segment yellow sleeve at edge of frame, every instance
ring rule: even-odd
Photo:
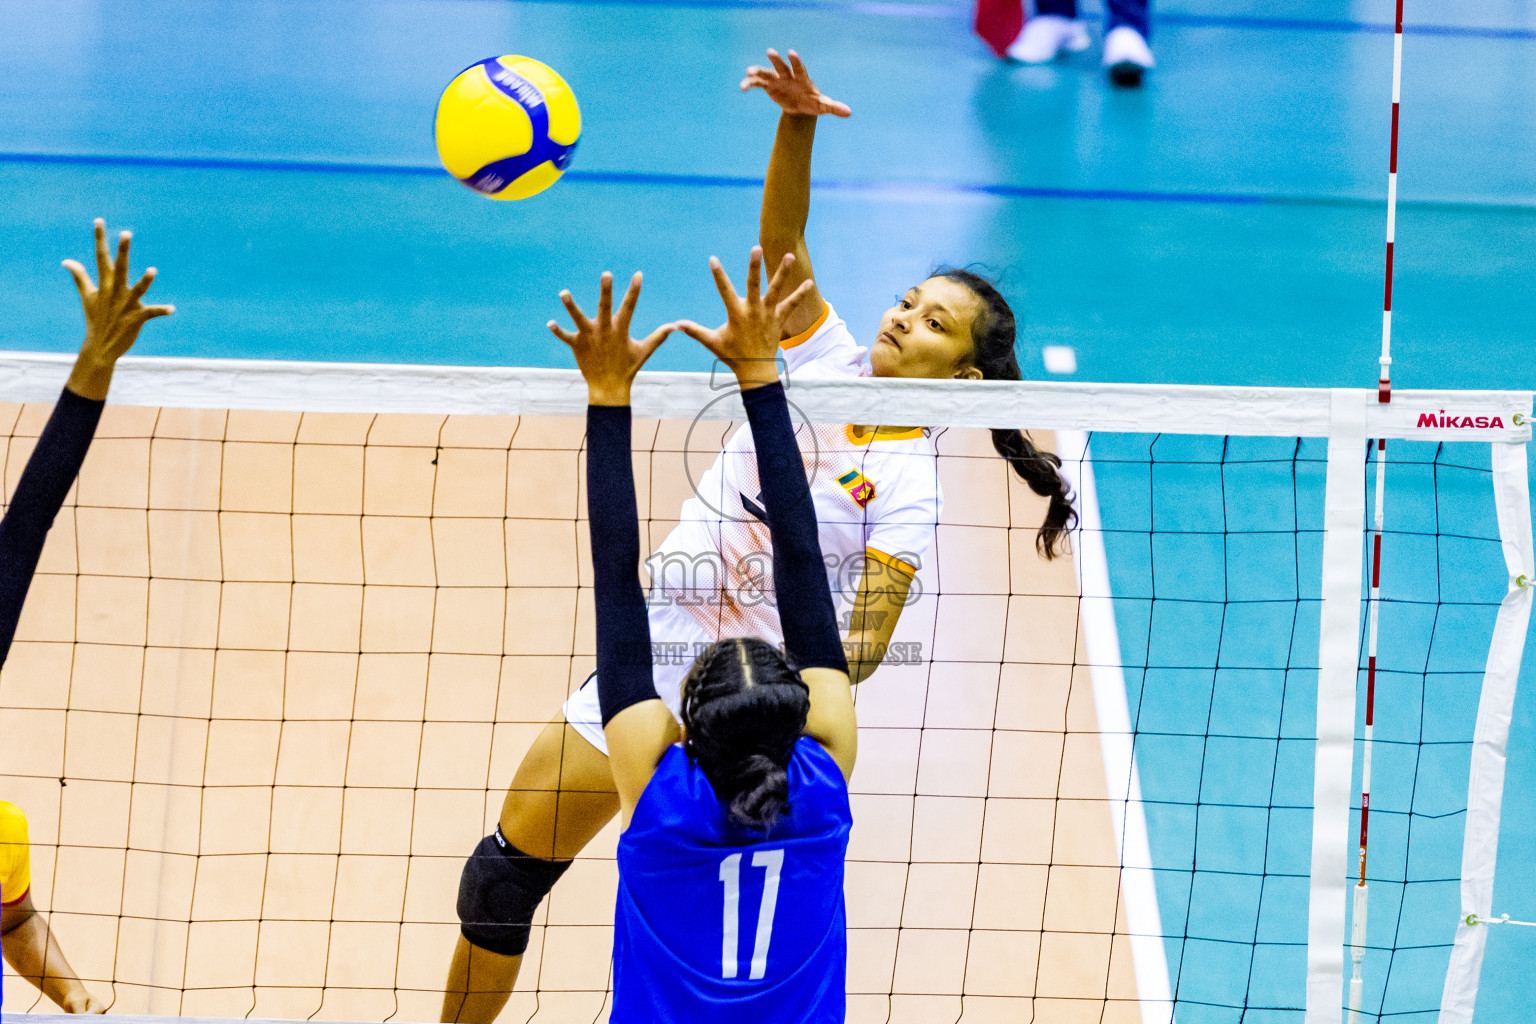
[[[0,800],[0,901],[7,905],[17,902],[26,896],[30,888],[30,851],[26,818],[23,812],[13,804]]]

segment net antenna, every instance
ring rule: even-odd
[[[1380,594],[1380,585],[1385,486],[1386,438],[1377,439],[1377,459],[1373,504],[1373,533],[1371,551],[1371,580],[1369,596],[1367,686],[1362,756],[1358,880],[1354,890],[1351,938],[1352,973],[1349,988],[1349,1024],[1359,1024],[1363,989],[1362,966],[1366,948],[1368,903],[1367,858]],[[1392,104],[1387,209],[1384,305],[1378,383],[1378,402],[1385,405],[1391,402],[1391,328],[1401,70],[1402,64],[1402,22],[1403,0],[1396,0],[1392,82]]]

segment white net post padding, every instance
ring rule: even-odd
[[[1527,451],[1524,444],[1494,444],[1492,456],[1494,491],[1499,533],[1509,577],[1508,591],[1499,609],[1481,691],[1474,734],[1461,874],[1462,920],[1458,923],[1438,1019],[1443,1024],[1471,1024],[1488,931],[1487,922],[1493,918],[1492,900],[1505,772],[1507,742],[1521,661],[1531,614],[1533,580],[1536,574],[1529,495]]]

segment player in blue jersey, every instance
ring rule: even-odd
[[[811,1024],[842,1021],[845,1015],[846,933],[843,893],[844,865],[851,815],[847,787],[856,752],[856,726],[849,674],[818,540],[815,508],[774,361],[784,318],[811,291],[808,280],[789,294],[787,254],[765,293],[760,290],[761,249],[753,249],[745,298],[737,295],[717,259],[710,262],[727,310],[727,323],[715,331],[687,322],[676,326],[704,344],[735,372],[756,442],[756,456],[773,544],[774,579],[785,650],[753,637],[719,640],[697,657],[683,684],[681,727],[655,691],[647,609],[638,574],[640,545],[631,457],[629,395],[632,378],[672,325],[639,342],[629,339],[628,324],[640,283],[637,274],[616,316],[611,314],[611,279],[605,276],[599,315],[593,322],[576,312],[576,332],[557,331],[572,348],[589,387],[587,476],[596,601],[597,673],[602,718],[623,825],[618,851],[619,886],[615,923],[613,1024],[650,1021]]]

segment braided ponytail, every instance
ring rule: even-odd
[[[1065,550],[1067,537],[1077,518],[1068,484],[1059,472],[1060,458],[1053,453],[1041,450],[1019,429],[992,429],[993,446],[1033,492],[1050,500],[1044,521],[1037,534],[1036,546],[1041,555],[1050,560]],[[1016,319],[1009,305],[991,282],[972,271],[946,267],[937,269],[932,276],[949,279],[965,286],[977,297],[983,308],[972,324],[973,350],[970,360],[986,380],[1022,380],[1022,375],[1015,350]]]
[[[685,746],[690,757],[699,765],[734,822],[752,831],[767,832],[789,811],[790,792],[788,766],[796,742],[802,734],[809,710],[809,689],[778,649],[759,638],[718,640],[699,655],[684,682],[681,715],[686,731]]]

